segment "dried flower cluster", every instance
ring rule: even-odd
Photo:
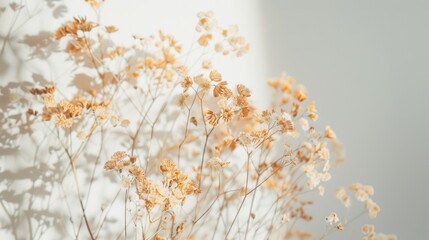
[[[83,85],[60,91],[55,84],[31,89],[30,93],[38,100],[27,112],[34,123],[41,122],[52,132],[62,153],[57,157],[68,160],[66,174],[75,182],[80,210],[80,224],[71,212],[71,223],[76,238],[105,239],[112,233],[103,230],[120,226],[119,238],[166,239],[308,239],[316,236],[297,226],[296,222],[320,221],[323,225],[323,219],[314,219],[307,207],[315,202],[304,194],[313,191],[323,196],[325,192],[324,183],[331,180],[331,165],[337,166],[344,157],[334,131],[328,126],[318,130],[313,123],[319,118],[315,103],[309,100],[306,89],[284,74],[267,82],[273,92],[273,105],[266,109],[258,109],[252,103],[251,92],[244,84],[232,85],[213,64],[210,59],[199,60],[197,69],[182,59],[182,48],[172,36],[161,31],[149,37],[133,36],[133,46],[117,46],[109,36],[119,30],[114,26],[106,26],[83,17],[77,17],[57,29],[53,35],[76,67],[75,76],[85,76]],[[237,26],[223,27],[216,21],[212,12],[202,12],[197,15],[197,42],[202,51],[240,57],[249,51],[249,43],[239,34]],[[337,197],[348,208],[352,205],[347,193],[355,194],[357,200],[362,202],[370,218],[375,218],[381,209],[372,199],[375,190],[370,186],[355,184],[337,191]],[[103,213],[100,217],[90,216],[84,197],[90,198],[92,182],[109,180],[107,191],[117,189],[117,194],[100,204]],[[325,218],[329,229],[321,239],[333,232],[339,232],[349,227],[348,219],[333,212]],[[106,220],[120,193],[125,195],[124,213],[118,218]],[[374,233],[374,228],[365,225],[362,229],[366,239],[394,239],[394,237]],[[90,146],[100,148],[98,156],[90,155]],[[104,1],[86,1],[95,9]],[[87,171],[88,161],[94,161],[94,170]],[[88,185],[82,185],[81,175],[89,179]],[[102,164],[105,170],[98,176],[96,171]],[[85,197],[83,188],[90,187]],[[112,142],[107,148],[104,141]]]
[[[198,44],[204,47],[210,47],[214,49],[216,53],[220,53],[224,55],[228,55],[233,54],[239,57],[245,54],[249,51],[250,45],[248,44],[243,36],[238,35],[238,26],[234,25],[226,28],[219,26],[214,16],[213,12],[209,11],[210,12],[201,12],[197,15],[199,19],[196,30],[200,35],[198,40]]]
[[[366,224],[362,226],[361,230],[364,235],[366,235],[361,239],[364,240],[375,240],[373,239],[382,240],[397,240],[396,236],[392,235],[386,235],[382,233],[377,233],[376,234],[374,225],[370,225]]]
[[[114,170],[120,173],[123,186],[128,188],[134,185],[136,186],[136,192],[138,199],[144,202],[144,206],[149,215],[154,207],[161,207],[162,211],[168,211],[173,206],[179,204],[183,205],[186,197],[198,193],[194,183],[188,179],[187,175],[183,173],[168,159],[162,162],[160,166],[160,170],[163,176],[162,185],[158,185],[155,180],[146,178],[144,169],[136,165],[136,157],[129,157],[123,152],[115,152],[110,160],[105,163],[104,168],[106,170]],[[138,209],[140,212],[137,216],[141,216],[141,210],[143,209]]]
[[[96,118],[99,123],[107,119],[109,115],[106,109],[109,103],[103,102],[93,102],[81,96],[77,96],[70,100],[65,100],[57,101],[54,96],[55,88],[54,86],[48,86],[41,89],[33,88],[29,91],[34,95],[40,95],[44,105],[42,113],[42,121],[49,121],[54,117],[56,125],[62,128],[71,128],[73,124],[73,119],[76,119],[82,117],[84,111],[87,111],[86,115],[92,115]],[[33,113],[33,109],[29,109],[29,113]]]

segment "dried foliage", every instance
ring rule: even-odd
[[[343,160],[343,152],[334,132],[329,126],[320,130],[313,125],[318,118],[315,102],[308,102],[308,93],[302,85],[295,85],[293,78],[283,75],[267,82],[273,91],[273,106],[267,109],[258,109],[252,103],[251,92],[244,84],[231,85],[213,65],[210,60],[199,60],[200,69],[183,62],[183,50],[174,37],[161,31],[149,37],[133,36],[133,46],[118,46],[109,38],[119,30],[114,26],[105,26],[86,17],[76,17],[58,28],[52,35],[76,68],[75,76],[84,76],[85,85],[72,85],[71,89],[60,90],[52,84],[31,87],[28,91],[36,101],[26,111],[33,126],[43,126],[55,142],[55,152],[64,173],[58,184],[69,178],[73,180],[77,197],[71,198],[64,195],[65,208],[70,205],[79,205],[80,212],[64,216],[67,231],[77,239],[109,239],[113,236],[123,239],[304,239],[317,238],[296,222],[314,221],[307,207],[315,202],[304,193],[314,191],[323,196],[325,192],[324,183],[331,179],[331,163],[335,166]],[[211,12],[198,13],[197,42],[204,51],[239,57],[249,51],[249,45],[239,33],[237,26],[225,27],[219,25]],[[341,187],[336,194],[347,209],[351,207],[351,199],[348,194],[354,194],[370,218],[375,218],[381,209],[372,199],[375,190],[370,186],[353,184],[346,189]],[[326,219],[327,231],[317,239],[326,239],[331,233],[343,231],[352,220],[332,212]],[[88,210],[88,199],[94,190],[90,187],[96,181],[105,182],[105,189],[98,190],[98,195],[106,192],[100,212]],[[361,228],[365,239],[395,239],[375,232],[373,226],[366,225]],[[115,211],[123,211],[119,218],[111,217],[110,209],[118,202],[121,194],[125,196],[123,206]],[[94,8],[98,8],[103,1],[86,1]],[[87,155],[92,149],[99,149],[98,155]],[[87,171],[89,163],[95,170]],[[112,195],[106,194],[111,190],[118,192]],[[119,229],[112,233],[107,229]]]

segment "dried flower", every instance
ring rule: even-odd
[[[218,124],[219,119],[217,115],[211,110],[207,110],[205,113],[205,119],[210,125],[215,126]]]
[[[202,75],[198,75],[194,77],[194,81],[201,89],[206,90],[210,89],[211,86],[210,81],[209,81],[201,74]]]
[[[208,45],[210,40],[212,39],[212,35],[210,34],[206,34],[202,35],[198,40],[198,42],[201,46],[205,46],[204,47]]]
[[[326,126],[325,131],[325,137],[332,139],[335,139],[336,138],[336,134],[334,133],[330,127],[331,126]]]
[[[210,79],[215,82],[219,82],[222,81],[222,77],[220,73],[218,71],[214,70],[212,70],[209,75]]]
[[[295,97],[298,101],[302,102],[306,100],[307,98],[307,94],[305,88],[301,85],[299,85],[295,90]]]
[[[106,26],[106,31],[109,33],[117,32],[119,30],[114,26]]]
[[[192,86],[193,82],[191,77],[187,76],[183,79],[182,84],[182,88],[184,89],[184,93],[185,92]]]
[[[339,220],[338,215],[334,212],[332,212],[329,216],[325,217],[325,221],[331,225],[335,223],[339,222]]]
[[[226,98],[230,98],[232,96],[232,92],[227,86],[227,82],[223,81],[216,85],[213,90],[213,96],[216,97],[222,96],[222,97]]]

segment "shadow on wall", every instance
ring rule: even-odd
[[[65,231],[62,213],[52,206],[58,199],[65,197],[52,190],[61,185],[69,170],[59,161],[52,160],[49,156],[57,150],[50,147],[49,152],[41,151],[40,147],[50,143],[43,140],[46,135],[36,134],[30,126],[32,116],[24,111],[31,106],[29,90],[36,85],[44,86],[50,82],[41,75],[33,73],[30,78],[22,73],[29,70],[28,63],[34,60],[41,61],[46,61],[52,53],[57,52],[58,44],[52,40],[51,32],[43,31],[33,34],[27,34],[22,36],[21,31],[31,21],[38,18],[42,13],[47,14],[58,20],[67,12],[67,7],[59,1],[52,0],[36,1],[22,6],[14,1],[5,1],[0,4],[0,25],[3,26],[0,35],[0,77],[1,81],[0,94],[0,224],[0,236],[8,236],[17,239],[43,239],[48,231],[56,231],[59,236],[69,236]],[[30,150],[27,146],[33,146]]]

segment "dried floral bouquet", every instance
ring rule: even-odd
[[[211,61],[215,55],[238,57],[248,53],[249,45],[236,26],[221,27],[210,12],[200,12],[196,28],[198,38],[192,50],[201,52],[192,64],[188,64],[189,51],[184,51],[175,38],[160,31],[155,35],[147,37],[133,36],[132,46],[119,46],[110,38],[118,29],[83,17],[76,17],[58,28],[52,35],[61,51],[51,53],[66,55],[75,75],[86,76],[84,84],[72,84],[67,88],[60,89],[55,83],[39,86],[32,86],[30,91],[35,100],[27,112],[33,129],[44,133],[43,142],[36,150],[45,153],[41,163],[55,167],[57,173],[49,171],[39,178],[41,189],[47,189],[51,197],[42,199],[46,204],[31,203],[27,209],[37,213],[19,217],[28,233],[24,238],[35,239],[52,236],[79,239],[327,239],[334,233],[343,231],[355,218],[330,213],[326,218],[326,232],[319,236],[306,231],[304,223],[313,220],[306,207],[316,200],[305,197],[309,191],[318,191],[323,197],[324,191],[323,183],[330,180],[331,156],[334,167],[344,159],[343,152],[331,127],[318,130],[313,126],[318,117],[315,104],[307,99],[307,90],[301,85],[296,85],[291,77],[283,75],[267,82],[273,91],[273,107],[258,110],[251,100],[251,92],[245,85],[230,85]],[[370,186],[357,183],[337,190],[336,195],[347,209],[351,206],[351,195],[362,204],[364,213],[374,219],[381,208],[372,200],[374,189]],[[363,225],[363,239],[397,239],[393,236],[376,233],[373,225]],[[97,1],[88,1],[95,10],[100,6]],[[10,226],[19,225],[14,219],[10,213]],[[11,232],[18,239],[20,235],[15,227]],[[12,207],[2,201],[4,211]]]

